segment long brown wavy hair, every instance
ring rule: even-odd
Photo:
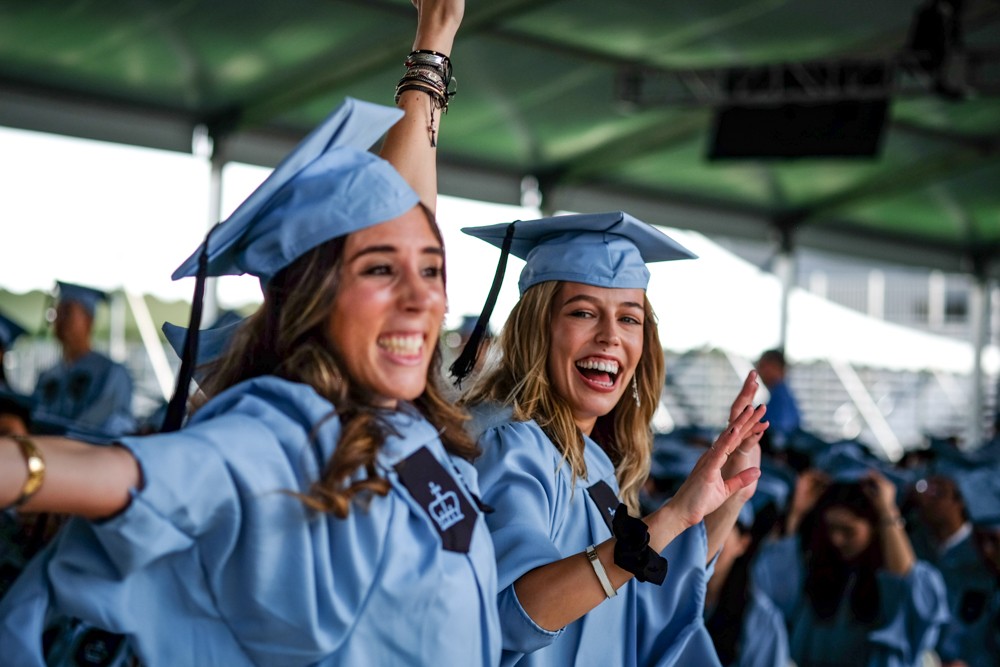
[[[554,392],[547,368],[551,339],[552,308],[562,282],[548,281],[529,287],[512,310],[499,336],[500,359],[479,377],[462,400],[463,405],[494,402],[513,407],[513,418],[520,421],[535,420],[560,452],[575,477],[587,477],[583,437],[565,400]],[[658,404],[664,381],[665,364],[658,334],[656,316],[644,295],[643,351],[635,372],[641,402],[637,405],[630,391],[626,391],[611,412],[598,418],[590,437],[605,450],[614,465],[622,499],[633,513],[638,512],[638,493],[649,472],[652,443],[651,421]]]
[[[271,375],[309,385],[336,407],[330,416],[340,418],[342,430],[340,439],[319,480],[312,484],[307,494],[296,494],[308,507],[343,518],[347,516],[353,501],[387,494],[390,488],[388,481],[380,476],[376,466],[376,455],[391,430],[373,406],[374,397],[369,389],[354,381],[346,372],[340,352],[327,336],[327,322],[339,289],[346,235],[326,242],[307,252],[278,273],[265,288],[263,304],[237,331],[223,356],[208,368],[208,376],[203,385],[205,396],[209,398],[238,383],[258,376]],[[440,348],[436,345],[428,372],[427,387],[413,403],[418,411],[440,431],[442,443],[450,453],[472,460],[480,451],[464,428],[467,415],[445,399],[438,383],[441,361]],[[439,242],[444,242],[431,212],[424,208],[428,222]],[[359,469],[366,473],[355,480],[350,479]]]

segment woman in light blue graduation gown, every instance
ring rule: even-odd
[[[797,533],[767,545],[760,554],[753,569],[753,581],[773,600],[782,613],[789,628],[792,658],[799,667],[818,667],[849,664],[870,667],[910,667],[920,664],[924,653],[932,649],[948,616],[946,596],[941,574],[931,566],[915,558],[895,501],[895,485],[873,469],[860,478],[838,477],[818,497],[798,492],[796,497],[813,499]]]
[[[174,275],[259,275],[265,290],[264,306],[240,329],[204,385],[208,400],[179,431],[119,439],[121,447],[89,447],[79,442],[41,438],[21,447],[29,460],[33,449],[47,462],[44,482],[22,507],[28,511],[70,509],[88,519],[75,519],[18,581],[0,605],[0,640],[6,665],[43,665],[41,634],[67,617],[124,636],[144,665],[494,665],[500,656],[495,557],[477,502],[477,476],[469,461],[477,450],[462,428],[462,417],[427,379],[436,374],[437,342],[445,305],[441,238],[417,196],[393,168],[366,149],[403,115],[396,110],[349,100],[301,144]],[[3,442],[0,452],[0,496],[9,503],[22,490],[24,463],[13,442]]]
[[[663,380],[663,358],[652,311],[645,297],[649,261],[689,258],[693,255],[660,232],[622,212],[576,215],[464,230],[527,260],[519,284],[522,296],[500,334],[501,359],[495,369],[485,368],[464,400],[473,407],[473,430],[484,453],[476,461],[484,502],[494,510],[486,516],[497,552],[504,665],[710,665],[718,662],[701,618],[710,559],[756,482],[763,408],[752,409],[756,378],[750,375],[733,409],[730,425],[671,501],[644,519],[624,520],[630,508],[637,508],[638,489],[648,474],[651,445],[650,420],[657,405]],[[639,565],[628,556],[638,546],[622,527],[639,526],[637,544],[645,549]],[[476,365],[474,355],[463,354],[453,367],[459,377]],[[666,572],[656,576],[648,567],[666,560]],[[492,305],[488,303],[479,323],[487,322]],[[479,348],[475,334],[465,350]]]

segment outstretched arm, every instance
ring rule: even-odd
[[[409,90],[402,93],[397,104],[406,114],[390,131],[383,144],[380,155],[394,166],[414,189],[424,204],[432,211],[436,211],[438,189],[436,164],[437,152],[431,141],[431,132],[438,133],[444,116],[442,111],[436,109],[429,94],[417,90]],[[413,48],[433,51],[450,56],[455,37],[464,13],[464,0],[412,0],[418,12],[417,28]]]
[[[125,508],[130,502],[129,490],[141,485],[141,474],[137,461],[127,449],[117,446],[95,446],[64,438],[28,436],[45,462],[45,472],[40,489],[18,509],[25,512],[49,512],[78,515],[93,519],[109,517]],[[0,506],[7,507],[18,499],[29,475],[26,460],[18,443],[11,437],[1,437],[0,442]]]
[[[729,454],[754,432],[762,429],[760,421],[764,408],[754,410],[749,406],[700,458],[687,479],[672,499],[644,519],[650,534],[650,548],[659,553],[678,535],[717,508],[728,498],[757,479],[760,470],[747,469],[730,478],[723,478],[722,469]],[[542,628],[554,631],[578,619],[600,604],[607,597],[585,553],[580,553],[528,571],[515,582],[515,591],[524,611]],[[596,546],[597,554],[614,588],[618,589],[634,575],[614,564],[614,537]]]

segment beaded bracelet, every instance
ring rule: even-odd
[[[662,585],[668,570],[668,561],[648,547],[650,538],[647,525],[642,520],[629,516],[627,506],[620,502],[612,521],[612,530],[616,540],[614,551],[614,561],[616,565],[631,573],[641,582],[651,582],[657,585]]]
[[[457,92],[457,83],[453,76],[452,63],[447,55],[431,50],[418,49],[410,53],[403,63],[407,71],[397,84],[394,97],[396,104],[398,104],[402,93],[408,91],[417,91],[425,93],[430,99],[431,105],[428,129],[431,147],[436,147],[437,143],[436,110],[447,114],[450,100]]]

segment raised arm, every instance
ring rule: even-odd
[[[21,443],[11,437],[0,437],[0,506],[9,507],[21,496],[29,477],[28,460],[37,457],[44,461],[44,472],[36,492],[17,509],[24,512],[49,512],[77,515],[93,519],[108,517],[124,509],[130,501],[129,490],[141,485],[141,474],[137,461],[127,449],[117,446],[95,446],[64,438],[27,436]]]
[[[431,211],[435,211],[438,191],[436,161],[437,157],[436,138],[445,115],[442,110],[436,109],[432,96],[420,90],[407,90],[400,94],[397,104],[406,114],[387,134],[380,155],[394,166],[420,196],[421,200]],[[417,28],[412,50],[427,50],[450,56],[455,37],[464,13],[464,0],[412,0],[418,12]]]
[[[878,531],[884,558],[884,567],[890,572],[898,576],[906,576],[914,566],[916,559],[911,543],[905,529],[905,523],[895,502],[896,488],[893,483],[872,469],[862,483],[863,487],[875,506],[880,522]]]
[[[759,476],[759,469],[747,469],[730,478],[724,478],[721,471],[729,455],[751,434],[764,428],[760,423],[764,408],[754,410],[749,406],[700,458],[688,478],[671,500],[643,519],[648,527],[650,539],[649,546],[658,553],[687,528],[697,523],[735,493],[753,483]],[[515,582],[517,597],[526,613],[541,627],[554,631],[580,618],[606,599],[606,595],[585,552],[530,570]],[[617,590],[634,575],[614,564],[615,539],[612,538],[596,546],[596,553],[612,585]]]

